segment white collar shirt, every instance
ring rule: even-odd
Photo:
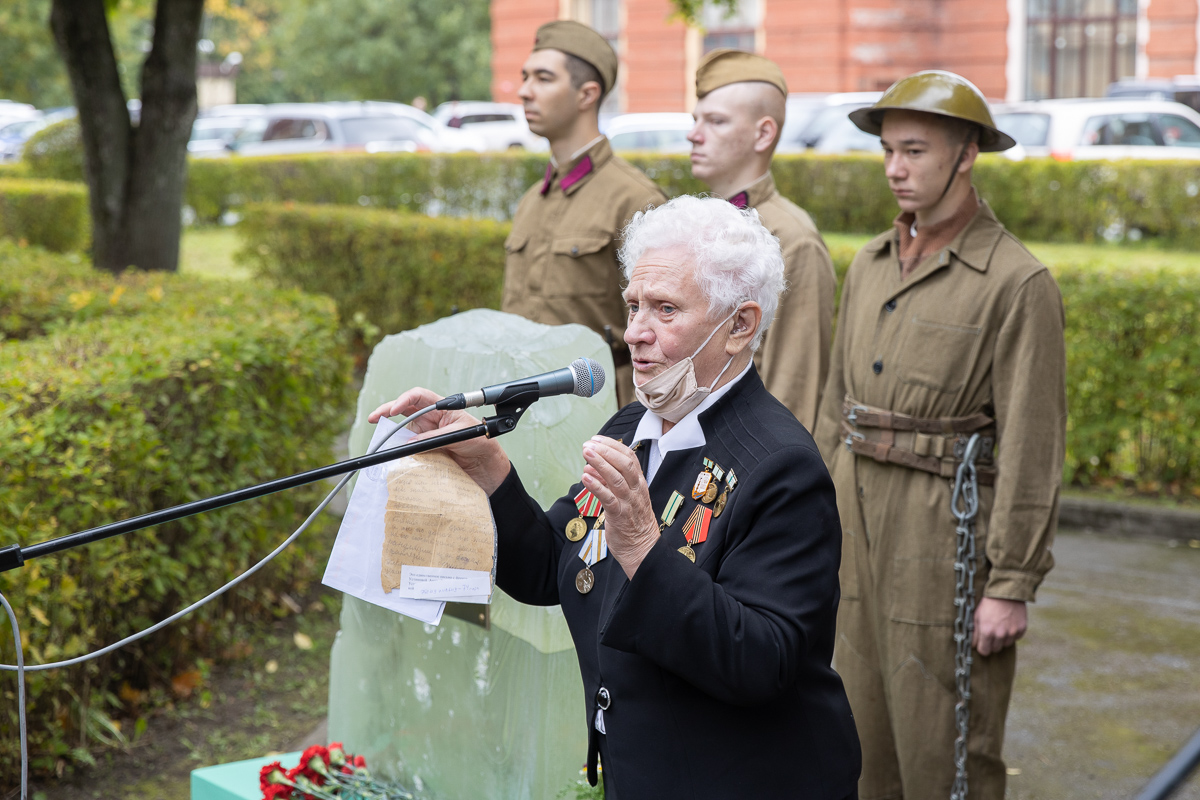
[[[646,475],[647,485],[652,482],[666,455],[672,451],[703,447],[706,443],[706,438],[699,420],[700,414],[712,406],[737,383],[744,378],[753,362],[751,361],[737,376],[708,396],[694,409],[681,419],[665,435],[662,430],[663,419],[652,411],[647,410],[641,419],[633,437],[634,444],[645,441],[649,446]]]

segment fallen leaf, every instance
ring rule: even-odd
[[[313,645],[312,639],[306,634],[298,631],[294,633],[293,640],[297,647],[302,650],[308,650],[312,649]]]
[[[199,670],[194,669],[182,672],[172,677],[171,682],[174,693],[180,697],[189,697],[193,691],[202,682],[202,677]]]

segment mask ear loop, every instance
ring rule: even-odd
[[[700,353],[716,333],[725,323],[740,313],[741,309],[741,303],[746,301],[740,301],[732,313],[728,316],[714,329],[705,342],[693,355],[693,359]],[[723,375],[732,363],[733,359],[732,356],[728,359],[726,364],[714,379],[706,391],[710,393],[720,380]]]

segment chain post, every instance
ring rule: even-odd
[[[980,449],[981,437],[975,432],[967,443],[957,473],[951,501],[952,511],[956,519],[955,601],[956,613],[954,638],[956,647],[955,672],[957,699],[955,710],[955,721],[957,732],[954,748],[955,775],[950,800],[968,800],[967,754],[970,714],[969,702],[971,693],[972,640],[974,630],[976,555],[975,524],[979,506],[979,494],[975,462]]]

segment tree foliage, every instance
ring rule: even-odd
[[[209,59],[220,61],[235,50],[244,57],[237,85],[239,102],[318,101],[364,99],[408,101],[423,95],[432,104],[454,99],[488,99],[490,88],[490,20],[487,0],[331,0],[303,0],[285,6],[282,0],[209,0],[203,36],[215,44]]]

